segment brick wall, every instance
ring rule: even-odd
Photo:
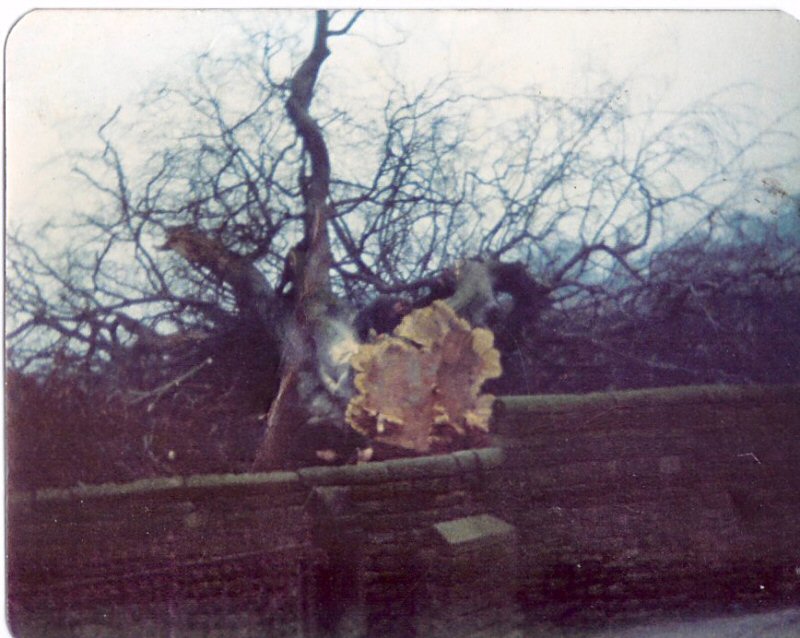
[[[499,451],[491,449],[338,468],[314,468],[272,474],[207,476],[142,481],[132,484],[91,486],[13,495],[9,502],[9,595],[11,624],[17,636],[326,636],[412,636],[439,611],[426,603],[448,573],[448,560],[457,568],[459,555],[440,562],[442,551],[424,551],[443,547],[434,525],[444,521],[456,521],[485,512],[481,475],[503,461]],[[519,622],[514,613],[516,579],[506,580],[508,613],[491,621],[491,636],[502,636]],[[491,610],[460,609],[458,619],[468,637],[470,626],[481,631],[504,605]],[[486,575],[473,573],[473,581]]]
[[[87,486],[70,490],[41,490],[33,494],[11,495],[8,505],[8,587],[10,623],[15,636],[166,636],[174,626],[189,636],[237,635],[244,636],[302,636],[310,615],[304,610],[310,573],[320,554],[311,541],[306,508],[307,488],[290,472],[269,475],[201,477],[150,480],[120,485]]]
[[[660,609],[695,609],[797,603],[800,597],[800,387],[741,388],[713,386],[569,396],[505,397],[496,426],[507,457],[501,471],[493,473],[486,488],[501,499],[492,509],[518,526],[523,556],[522,587],[526,609],[533,618],[567,620],[601,620],[610,616],[648,614]]]
[[[266,474],[199,476],[14,494],[8,498],[9,612],[16,636],[444,636],[456,626],[460,636],[511,637],[524,622],[591,622],[666,609],[800,602],[800,387],[746,388],[698,387],[578,396],[510,397],[501,400],[496,420],[496,447],[433,457]]]

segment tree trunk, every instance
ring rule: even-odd
[[[332,213],[329,201],[330,169],[329,155],[321,128],[311,116],[309,110],[320,68],[329,53],[327,46],[328,31],[328,13],[320,10],[316,15],[316,30],[312,49],[291,80],[286,109],[310,159],[311,175],[301,175],[301,184],[304,201],[304,237],[293,274],[293,306],[287,318],[283,336],[280,389],[270,408],[267,420],[267,429],[257,452],[253,469],[259,471],[279,468],[286,463],[293,435],[308,417],[307,408],[314,392],[324,391],[324,386],[319,378],[319,349],[322,345],[320,339],[333,303],[330,281],[331,249],[327,225]]]

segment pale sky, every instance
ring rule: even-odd
[[[599,80],[627,81],[634,104],[674,110],[734,83],[749,83],[761,88],[753,93],[754,107],[773,116],[800,104],[800,22],[781,12],[499,11],[372,11],[364,15],[353,32],[357,37],[335,40],[323,71],[345,79],[336,89],[349,97],[366,76],[379,93],[382,85],[381,74],[387,68],[414,87],[449,72],[466,86],[512,90],[535,84],[545,93],[561,97],[585,96]],[[263,30],[286,17],[278,12],[70,10],[28,13],[11,31],[6,48],[7,190],[8,219],[13,222],[79,210],[85,190],[71,173],[67,154],[96,148],[95,130],[118,106],[133,102],[158,80],[176,80],[189,73],[195,57],[205,51],[223,52],[239,37],[241,25]],[[311,14],[289,15],[290,28],[297,27],[303,44],[308,45],[314,25]],[[406,39],[398,46],[379,48],[373,45],[398,43],[402,33]],[[348,87],[346,77],[359,79]]]

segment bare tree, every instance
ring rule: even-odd
[[[147,117],[176,121],[150,153],[123,153],[127,108],[118,110],[98,129],[99,153],[76,161],[76,170],[102,199],[103,207],[81,216],[67,252],[57,255],[47,249],[47,238],[63,231],[49,226],[37,240],[10,233],[8,263],[9,356],[15,369],[41,375],[54,368],[114,397],[155,436],[179,421],[208,424],[198,438],[214,440],[219,422],[247,433],[238,444],[239,468],[281,466],[304,436],[297,423],[314,425],[313,437],[348,437],[341,420],[350,389],[330,345],[355,339],[352,328],[359,310],[361,334],[369,334],[366,308],[380,296],[398,297],[410,309],[444,298],[471,320],[494,329],[507,374],[495,386],[507,392],[598,388],[627,382],[592,373],[578,386],[565,373],[577,360],[585,371],[635,363],[642,379],[664,379],[657,372],[702,367],[707,375],[675,374],[678,381],[754,379],[707,359],[678,362],[673,346],[650,352],[636,338],[671,298],[683,298],[699,321],[721,328],[732,307],[711,304],[711,290],[734,277],[716,273],[713,286],[692,278],[725,252],[729,264],[761,244],[769,280],[794,291],[794,254],[781,241],[724,244],[720,228],[735,229],[731,215],[761,179],[748,154],[787,136],[774,121],[745,136],[748,123],[709,101],[670,117],[631,114],[624,104],[624,86],[605,86],[594,99],[563,101],[533,91],[494,96],[453,94],[446,82],[413,96],[398,85],[377,113],[367,105],[341,113],[316,100],[330,41],[356,29],[360,12],[318,12],[312,45],[288,80],[275,78],[273,61],[290,44],[267,34],[253,35],[247,52],[233,59],[200,58],[193,82],[181,87],[161,86],[145,106]],[[144,439],[145,452],[162,464],[175,439],[154,453],[152,436]],[[331,167],[330,145],[347,144],[340,167]],[[683,219],[693,220],[682,240],[669,231]],[[762,284],[741,272],[737,286],[751,290]],[[715,236],[700,242],[698,232],[715,223]],[[355,444],[325,441],[310,448]],[[637,120],[649,118],[657,124],[647,130]],[[761,168],[776,175],[787,166]],[[630,129],[646,133],[633,142]]]

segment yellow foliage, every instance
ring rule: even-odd
[[[501,375],[500,355],[493,345],[493,333],[483,328],[474,329],[444,302],[436,301],[430,306],[408,314],[391,335],[382,335],[374,343],[362,344],[353,358],[356,394],[348,405],[346,417],[350,426],[380,443],[417,452],[457,447],[459,438],[476,431],[487,432],[494,396],[479,393],[484,381]]]

